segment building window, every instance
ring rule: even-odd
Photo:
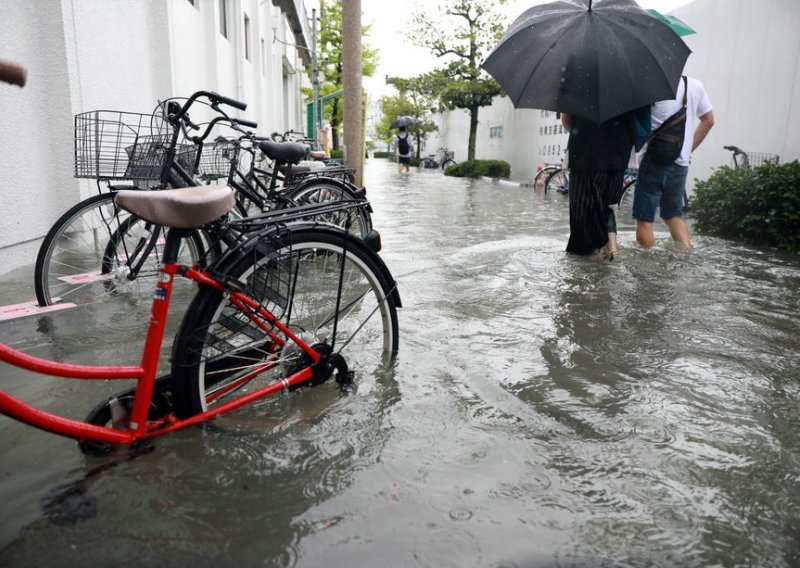
[[[503,126],[496,126],[494,127],[490,127],[489,132],[490,139],[501,138],[503,137]]]
[[[219,0],[219,31],[223,37],[228,38],[228,23],[227,4],[227,0]]]
[[[245,57],[247,61],[251,61],[251,23],[250,19],[246,13],[244,15],[244,44]]]

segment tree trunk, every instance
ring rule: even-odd
[[[474,160],[475,156],[477,132],[479,107],[475,106],[469,109],[470,119],[469,142],[467,160]]]
[[[361,0],[342,0],[342,17],[343,25],[342,34],[343,56],[343,117],[344,127],[343,136],[345,140],[347,167],[355,171],[355,184],[360,187],[362,183],[364,160],[364,133],[362,111],[362,56],[361,33]]]

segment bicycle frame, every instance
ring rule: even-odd
[[[165,256],[151,306],[151,317],[145,340],[140,364],[136,366],[88,366],[62,363],[30,356],[0,343],[0,361],[37,373],[80,380],[137,379],[134,402],[127,430],[94,425],[43,411],[0,390],[0,413],[39,429],[81,441],[90,440],[120,445],[130,445],[140,439],[154,437],[199,423],[285,389],[297,386],[312,378],[314,365],[320,361],[321,356],[259,303],[246,295],[219,282],[206,271],[200,271],[175,262],[182,232],[177,230],[168,231]],[[280,349],[288,340],[296,344],[313,363],[289,376],[186,419],[178,419],[172,413],[148,424],[148,417],[171,298],[175,275],[185,277],[203,286],[209,286],[229,294],[230,300],[262,328]],[[267,360],[263,364],[234,383],[241,384],[274,367],[278,362]]]

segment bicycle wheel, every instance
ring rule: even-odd
[[[633,223],[632,210],[636,179],[635,178],[625,182],[622,196],[618,204],[617,221],[623,223]]]
[[[548,178],[550,174],[560,169],[556,166],[546,166],[537,172],[536,176],[534,178],[533,186],[536,191],[546,192],[547,188],[546,183]]]
[[[552,172],[548,177],[545,183],[545,194],[549,191],[556,191],[563,194],[569,193],[569,176],[568,172],[559,168],[559,169]]]
[[[242,285],[246,294],[256,300],[321,354],[340,353],[357,381],[379,372],[391,365],[398,348],[397,294],[390,276],[378,256],[370,251],[362,241],[338,229],[307,226],[281,231],[261,239],[253,251],[240,255],[227,266],[216,268]],[[280,333],[264,320],[231,304],[228,296],[217,290],[205,288],[198,293],[186,313],[173,347],[172,398],[177,416],[187,417],[219,404],[239,388],[259,386],[287,376],[307,364],[295,344],[270,337],[268,332]],[[342,277],[341,295],[337,292]]]
[[[456,161],[451,159],[446,159],[442,164],[442,169],[445,170],[449,167],[453,165],[456,165]]]
[[[356,199],[354,191],[341,181],[322,178],[307,180],[297,187],[288,189],[286,196],[289,200],[299,205],[321,203]],[[372,222],[370,212],[365,208],[358,208],[354,210],[335,212],[315,217],[316,220],[328,223],[340,227],[345,228],[349,217],[351,222],[350,232],[362,238],[372,229]]]
[[[71,208],[53,225],[40,246],[35,265],[35,289],[37,300],[41,306],[51,305],[60,301],[81,304],[97,301],[110,293],[144,294],[149,296],[152,292],[160,263],[162,246],[161,231],[115,206],[112,193],[104,193],[85,200]],[[203,256],[203,246],[198,236],[183,242],[180,260],[189,264]]]

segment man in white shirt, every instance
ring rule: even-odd
[[[657,164],[647,158],[646,146],[640,158],[640,165],[634,197],[633,216],[636,220],[636,236],[638,244],[647,247],[655,244],[653,225],[656,209],[660,209],[660,215],[669,229],[672,238],[684,245],[687,250],[691,250],[691,240],[688,227],[682,217],[686,182],[691,155],[704,139],[714,124],[714,117],[712,107],[702,82],[688,76],[686,86],[682,77],[675,99],[657,102],[651,108],[651,129],[654,130],[681,108],[686,90],[686,128],[683,146],[679,157],[672,163],[665,165]]]

